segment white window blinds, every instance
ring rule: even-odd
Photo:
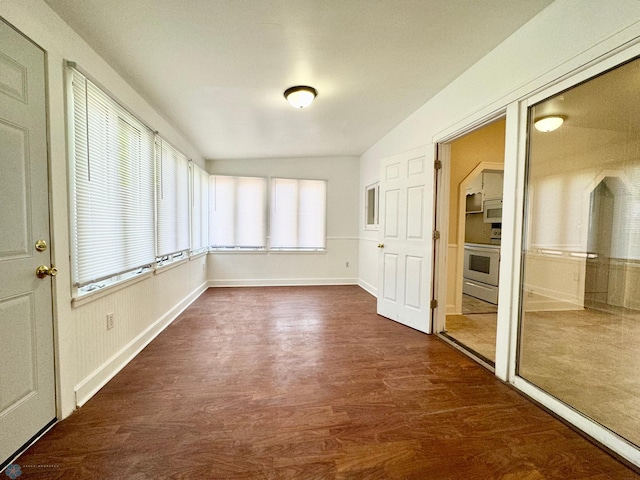
[[[157,191],[156,195],[157,207],[157,256],[161,257],[189,249],[189,163],[186,157],[160,137],[157,137],[156,143],[157,161]]]
[[[203,251],[207,249],[209,245],[208,231],[209,217],[209,174],[197,166],[192,163],[192,221],[191,250],[195,253]]]
[[[261,249],[266,247],[266,179],[254,177],[212,176],[210,178],[210,245],[215,248],[240,248]]]
[[[71,164],[73,171],[72,205],[73,213],[73,284],[79,287],[154,263],[154,219],[152,214],[154,206],[153,176],[154,168],[154,133],[95,85],[76,69],[70,69],[72,113],[72,146],[73,160]]]
[[[274,249],[323,250],[326,246],[326,181],[318,180],[305,180],[274,178],[271,184],[270,248]]]

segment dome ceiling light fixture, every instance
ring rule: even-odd
[[[534,126],[538,131],[543,132],[550,132],[555,130],[559,128],[564,123],[565,117],[558,115],[550,115],[546,116],[540,117],[534,120]]]
[[[294,86],[289,88],[284,91],[284,96],[291,105],[296,108],[304,108],[308,106],[312,103],[314,99],[317,95],[317,91],[315,88],[308,86]]]

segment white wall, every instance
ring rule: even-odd
[[[441,140],[505,109],[511,103],[524,98],[533,92],[580,68],[585,64],[640,35],[640,8],[637,0],[557,0],[549,6],[392,130],[362,155],[360,189],[378,179],[377,171],[380,160],[395,154],[427,145],[432,142]],[[377,263],[378,252],[371,232],[365,230],[361,220],[360,225],[360,265],[373,265]],[[375,270],[361,268],[359,283],[363,285],[376,285]],[[515,162],[515,158],[507,158],[506,162]]]
[[[54,285],[54,308],[59,419],[69,415],[78,404],[85,401],[159,331],[171,321],[186,304],[195,298],[206,286],[205,257],[200,257],[169,269],[158,275],[147,275],[139,282],[119,289],[78,307],[72,307],[71,300],[68,187],[65,121],[64,60],[75,61],[137,115],[198,163],[204,166],[204,161],[195,149],[67,25],[42,0],[3,0],[0,4],[0,15],[47,52],[51,206],[52,228],[52,260],[60,270]],[[114,313],[115,325],[113,329],[106,331],[106,315],[109,311]]]
[[[209,284],[213,286],[258,285],[307,285],[330,284],[357,284],[359,265],[358,260],[358,220],[359,198],[358,193],[359,157],[320,157],[311,158],[208,160],[207,165],[209,173],[228,175],[314,179],[327,180],[327,253],[302,252],[232,253],[209,253],[208,258]]]

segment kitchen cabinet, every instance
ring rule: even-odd
[[[503,172],[484,172],[479,175],[467,186],[466,193],[466,213],[479,213],[483,212],[483,204],[485,200],[502,199],[503,193]]]
[[[488,172],[482,174],[483,180],[483,192],[484,200],[502,199],[503,193],[503,173],[495,172]]]
[[[482,193],[483,187],[483,178],[484,174],[482,173],[478,175],[468,184],[466,191],[466,195],[473,195],[477,193]]]

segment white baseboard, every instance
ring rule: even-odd
[[[209,287],[206,282],[198,287],[125,346],[75,387],[76,406],[81,407],[118,373],[142,350],[168,326],[194,301]]]
[[[358,285],[357,279],[353,278],[295,278],[293,279],[224,279],[208,280],[208,287],[248,287],[271,286],[310,286],[333,285]]]
[[[357,284],[366,291],[372,295],[377,298],[377,287],[374,286],[360,279]]]

